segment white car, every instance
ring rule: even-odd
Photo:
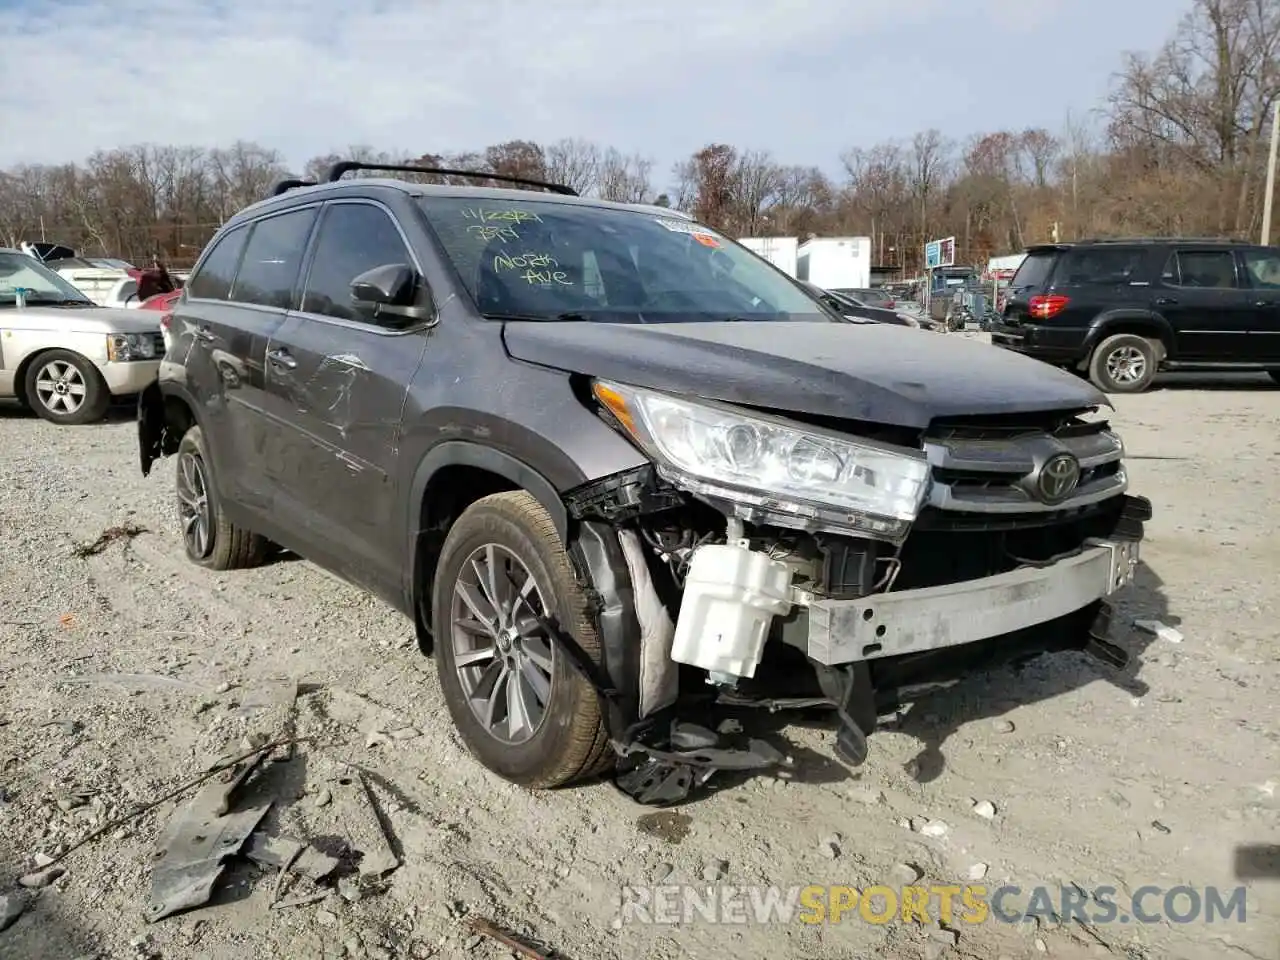
[[[23,251],[0,248],[0,398],[14,398],[48,421],[59,424],[83,424],[103,419],[113,398],[136,394],[155,381],[164,347],[160,324],[161,315],[155,311],[111,309],[97,306],[66,279]]]
[[[98,302],[103,306],[120,309],[136,309],[140,307],[141,303],[137,296],[138,282],[131,277],[126,276],[115,283],[110,289],[104,298]]]

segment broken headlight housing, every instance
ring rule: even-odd
[[[593,394],[640,447],[653,458],[662,477],[693,493],[785,517],[790,525],[808,529],[833,529],[889,539],[901,539],[909,530],[927,496],[930,471],[923,452],[857,439],[723,406],[611,382],[594,381]]]
[[[143,361],[157,359],[156,336],[147,333],[108,334],[107,341],[107,353],[109,361],[118,362]]]

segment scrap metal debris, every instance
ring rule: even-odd
[[[182,784],[165,794],[105,823],[72,845],[49,862],[50,866],[64,860],[80,848],[129,823],[166,802],[175,798],[219,775],[235,768],[241,763],[282,745],[285,740],[276,740],[261,745],[239,756],[226,760],[220,760],[200,775]],[[293,742],[304,742],[311,738],[293,738]]]
[[[230,810],[232,792],[243,783],[269,751],[264,747],[253,754],[227,767],[219,778],[207,784],[188,805],[175,813],[161,838],[152,872],[151,895],[143,917],[152,922],[207,902],[224,868],[224,859],[239,853],[271,806],[271,802],[238,811]]]
[[[104,530],[94,542],[76,547],[73,551],[73,555],[79,558],[86,558],[103,552],[111,543],[121,539],[130,540],[143,533],[149,532],[146,528],[131,522],[127,522],[123,524],[110,527]]]
[[[287,837],[271,836],[257,830],[250,838],[243,855],[251,861],[265,867],[277,868],[284,872],[294,872],[315,881],[323,880],[339,866],[339,860],[316,849],[310,845]]]

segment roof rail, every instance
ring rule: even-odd
[[[1087,238],[1068,242],[1079,244],[1103,244],[1112,243],[1116,244],[1131,243],[1187,243],[1210,244],[1229,244],[1236,245],[1249,243],[1241,238],[1217,237],[1193,237],[1171,236],[1142,237],[1113,237]]]
[[[490,180],[538,188],[549,192],[567,196],[578,196],[577,191],[565,185],[557,184],[526,178],[481,171],[472,171],[438,168],[405,164],[393,164],[371,163],[350,160],[339,162],[330,167],[325,178],[326,182],[336,182],[349,172],[361,170],[418,173],[442,176],[464,177],[485,180]]]
[[[315,181],[295,178],[291,178],[282,180],[276,183],[272,189],[270,196],[278,196],[286,192],[291,189],[317,185]]]

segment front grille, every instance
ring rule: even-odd
[[[1039,417],[995,418],[986,422],[960,421],[933,424],[925,437],[925,452],[931,465],[932,481],[928,503],[933,509],[951,514],[976,514],[986,527],[992,515],[1022,516],[1041,525],[1048,514],[1064,518],[1123,493],[1128,485],[1123,463],[1123,445],[1106,422],[1085,422],[1071,415],[1051,414]],[[1061,454],[1071,454],[1079,464],[1079,478],[1072,494],[1058,501],[1047,501],[1037,485],[1046,462]]]

